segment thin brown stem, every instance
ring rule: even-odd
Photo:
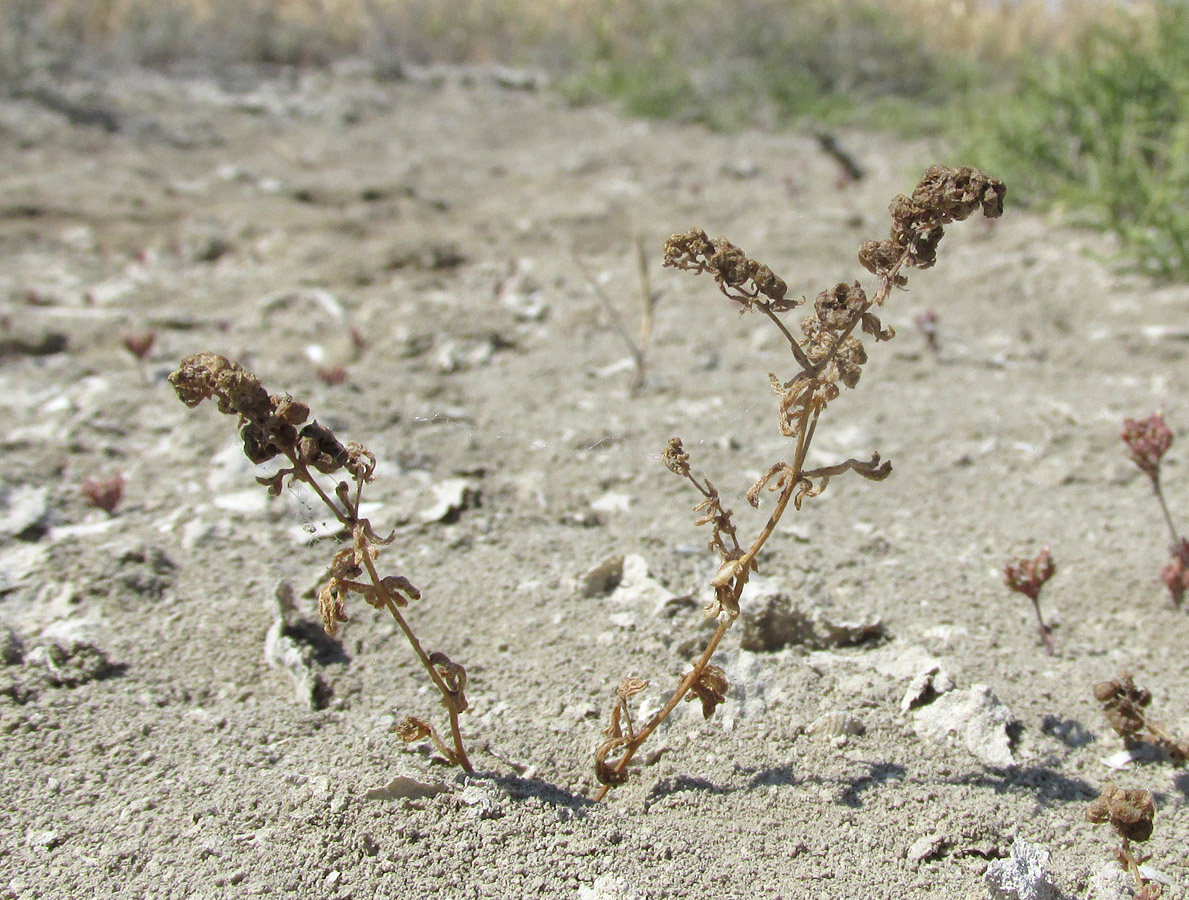
[[[626,740],[624,752],[614,767],[615,773],[623,773],[637,750],[681,702],[704,671],[731,623],[732,619],[723,619],[718,625],[702,654],[696,662],[690,672],[685,675],[669,700],[640,730]],[[611,785],[604,784],[594,796],[594,802],[601,801],[610,790]]]

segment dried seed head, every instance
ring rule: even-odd
[[[1152,698],[1150,692],[1134,683],[1131,673],[1125,672],[1114,680],[1098,683],[1094,688],[1095,697],[1103,706],[1104,712],[1111,726],[1121,737],[1128,738],[1134,737],[1146,728],[1146,717],[1143,711],[1150,703]]]
[[[988,177],[972,167],[952,168],[934,165],[927,170],[911,196],[898,195],[889,207],[893,220],[889,241],[865,243],[860,251],[860,261],[869,271],[887,276],[902,259],[904,265],[922,269],[931,267],[936,261],[937,246],[944,234],[944,224],[963,220],[979,209],[990,219],[1002,214],[1006,189],[1002,181]]]
[[[411,743],[431,735],[433,731],[432,726],[425,720],[408,714],[393,726],[393,731],[402,742]]]
[[[722,668],[714,665],[707,665],[690,687],[691,693],[684,698],[687,702],[692,700],[696,696],[701,701],[704,718],[709,719],[713,714],[717,706],[725,701],[725,694],[729,688],[729,683]]]
[[[1124,421],[1121,437],[1127,446],[1131,460],[1155,483],[1159,481],[1159,471],[1162,458],[1173,442],[1173,434],[1164,421],[1163,409],[1144,419],[1128,419]]]
[[[331,430],[315,421],[302,427],[296,442],[297,457],[307,465],[325,474],[333,473],[344,466],[348,460],[347,450],[337,439]]]
[[[1056,573],[1056,568],[1050,557],[1050,548],[1046,545],[1033,559],[1018,559],[1004,567],[1004,583],[1010,590],[1025,595],[1034,602],[1038,599],[1041,588]]]
[[[242,368],[239,364],[213,353],[199,353],[186,358],[169,379],[182,402],[192,408],[207,398],[216,397],[219,412],[238,415],[246,420],[259,423],[265,421],[271,409],[269,396],[256,377]]]
[[[670,439],[666,448],[662,454],[662,461],[669,470],[682,477],[686,477],[690,474],[689,463],[689,455],[684,452],[681,438],[675,437]]]
[[[867,298],[860,284],[856,280],[853,284],[839,283],[832,290],[820,292],[815,301],[815,313],[817,318],[826,329],[836,332],[845,328],[867,303]]]
[[[633,677],[627,677],[618,686],[617,693],[620,698],[625,700],[642,692],[648,688],[650,684],[649,680]]]
[[[1152,795],[1149,791],[1140,789],[1124,790],[1112,784],[1105,787],[1099,797],[1089,805],[1085,814],[1088,821],[1096,823],[1109,822],[1118,835],[1128,841],[1145,842],[1151,836],[1155,811]]]
[[[721,237],[710,241],[702,229],[694,229],[688,232],[671,236],[665,246],[664,265],[701,273],[711,273],[724,295],[744,304],[745,309],[757,302],[770,306],[774,311],[784,311],[797,305],[799,301],[786,298],[787,284],[766,265],[750,258],[740,248]]]

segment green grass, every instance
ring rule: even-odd
[[[1189,281],[1189,12],[1182,4],[1167,3],[1126,30],[1091,28],[1074,47],[1023,73],[1010,91],[970,96],[965,141],[973,163],[985,166],[1011,182],[1015,198],[1040,206],[1063,205],[1079,221],[1109,230],[1119,236],[1126,258],[1139,269],[1165,280]]]

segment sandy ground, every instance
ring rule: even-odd
[[[783,523],[763,559],[747,627],[732,629],[719,656],[733,689],[711,721],[687,704],[647,746],[629,784],[593,805],[592,755],[621,677],[652,679],[642,704],[655,710],[708,633],[700,615],[714,563],[691,509],[696,497],[658,462],[668,437],[678,435],[751,534],[764,520],[742,498],[754,478],[785,453],[767,377],[793,365],[770,322],[738,315],[707,280],[658,268],[663,238],[696,225],[732,238],[806,294],[859,276],[858,243],[887,233],[886,204],[943,153],[876,134],[838,133],[868,174],[850,185],[810,134],[713,135],[695,127],[625,121],[606,109],[576,109],[505,74],[445,72],[391,83],[349,66],[318,76],[114,77],[0,103],[0,268],[4,485],[0,524],[0,748],[0,897],[643,898],[988,897],[985,875],[1020,837],[1046,852],[1054,897],[1108,897],[1113,837],[1082,819],[1086,804],[1108,781],[1155,792],[1158,823],[1146,850],[1176,898],[1189,880],[1189,776],[1156,754],[1115,770],[1105,763],[1124,749],[1097,709],[1091,686],[1128,668],[1153,692],[1152,717],[1187,733],[1189,617],[1173,608],[1157,577],[1168,543],[1154,498],[1117,437],[1122,419],[1166,406],[1173,429],[1189,430],[1188,293],[1111,271],[1108,244],[1011,206],[1000,222],[954,225],[933,271],[919,272],[885,310],[898,338],[871,350],[864,378],[823,416],[812,458],[825,464],[877,450],[896,467],[885,483],[843,477]],[[237,359],[379,457],[372,521],[397,533],[380,563],[423,589],[409,616],[422,639],[467,666],[470,678],[464,728],[479,775],[467,778],[389,731],[407,712],[443,721],[434,695],[392,622],[358,601],[337,641],[320,637],[312,591],[337,545],[308,496],[265,497],[224,416],[180,404],[164,378],[183,356],[206,349]],[[644,391],[631,396],[628,355],[582,270],[588,271],[635,329],[640,297],[632,259],[639,229],[660,296]],[[1049,543],[1060,570],[1042,597],[1056,628],[1057,656],[1041,653],[1027,602],[1002,586],[1003,563]],[[82,479],[121,473],[127,486],[113,516],[84,503]],[[1174,514],[1189,514],[1185,445],[1175,443],[1164,474]],[[927,309],[939,317],[940,353],[931,352],[912,320]],[[157,339],[141,366],[123,347],[123,337],[149,330]],[[945,693],[904,709],[927,673]],[[275,596],[287,584],[297,600],[282,629]],[[839,624],[878,622],[882,635],[863,641]]]

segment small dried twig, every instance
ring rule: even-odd
[[[1189,761],[1189,740],[1179,739],[1148,717],[1146,710],[1152,699],[1149,691],[1136,685],[1130,672],[1124,672],[1115,679],[1097,684],[1094,688],[1095,697],[1102,704],[1104,712],[1112,728],[1129,744],[1147,737],[1164,751],[1170,760],[1179,766]]]
[[[1004,569],[1004,583],[1012,591],[1026,596],[1032,603],[1042,644],[1047,654],[1052,655],[1055,651],[1051,627],[1044,621],[1039,604],[1039,595],[1044,585],[1056,573],[1056,567],[1050,556],[1050,549],[1047,544],[1034,558],[1028,559],[1022,558],[1007,564]]]
[[[894,336],[873,311],[906,282],[905,269],[932,267],[945,224],[965,219],[979,210],[991,218],[1002,214],[1005,185],[973,169],[932,166],[910,196],[898,196],[889,207],[894,222],[887,240],[865,242],[859,252],[859,262],[879,279],[876,293],[869,297],[858,283],[840,283],[816,296],[813,313],[801,325],[798,338],[779,317],[806,301],[788,297],[786,282],[724,238],[710,239],[700,228],[672,236],[665,246],[665,265],[713,277],[723,295],[741,305],[741,312],[756,311],[768,318],[787,341],[796,371],[788,381],[769,376],[778,398],[778,422],[782,433],[793,440],[792,460],[775,462],[746,495],[754,507],[764,489],[777,494],[776,506],[758,535],[747,545],[740,544],[732,517],[710,480],[694,476],[680,438],[671,439],[661,458],[668,469],[689,482],[702,497],[696,508],[698,524],[712,527],[708,546],[721,560],[712,584],[714,596],[705,613],[718,622],[705,647],[662,708],[645,723],[627,734],[621,728],[623,697],[617,698],[608,739],[596,751],[596,776],[602,785],[594,799],[602,799],[610,788],[627,781],[629,764],[638,749],[683,700],[696,695],[708,718],[730,690],[724,672],[709,661],[739,612],[739,597],[758,564],[757,557],[790,504],[799,509],[804,500],[824,492],[831,478],[849,471],[871,480],[885,479],[892,469],[874,453],[870,461],[848,460],[835,466],[809,470],[804,467],[819,417],[844,387],[855,387],[868,358],[858,332],[884,342]]]
[[[1149,478],[1171,538],[1170,561],[1162,568],[1161,579],[1168,589],[1174,605],[1179,608],[1189,587],[1189,540],[1179,536],[1165,498],[1161,482],[1161,462],[1173,441],[1173,433],[1165,423],[1163,409],[1144,419],[1125,419],[1121,436],[1128,449],[1130,458]]]
[[[645,386],[647,370],[647,354],[651,340],[655,309],[660,295],[652,287],[642,238],[638,229],[633,230],[633,239],[641,304],[641,318],[639,335],[634,338],[616,307],[576,253],[573,254],[574,261],[609,318],[612,328],[622,341],[631,356],[633,364],[633,375],[629,389],[634,396]]]
[[[1150,857],[1141,856],[1132,851],[1131,842],[1146,842],[1153,832],[1155,809],[1151,792],[1142,789],[1126,790],[1109,783],[1085,811],[1087,821],[1098,824],[1109,823],[1122,842],[1116,856],[1121,866],[1133,876],[1139,890],[1136,896],[1137,900],[1158,900],[1162,893],[1162,885],[1144,877],[1139,867]]]
[[[236,416],[246,457],[258,464],[282,455],[290,464],[273,475],[256,479],[274,496],[281,494],[285,481],[308,484],[349,534],[352,543],[334,555],[318,599],[326,633],[333,636],[347,617],[344,606],[349,595],[358,594],[371,606],[389,611],[440,694],[450,720],[452,747],[447,747],[427,721],[407,717],[396,730],[399,737],[409,742],[429,736],[447,761],[473,772],[462,738],[458,717],[467,710],[465,670],[444,654],[425,650],[400,610],[422,595],[404,575],[381,576],[375,563],[380,546],[390,543],[394,537],[378,538],[369,520],[360,514],[363,486],[373,480],[376,457],[363,446],[352,442],[344,446],[329,429],[315,421],[307,422],[310,408],[286,395],[269,395],[257,378],[238,364],[216,354],[204,353],[186,358],[169,379],[183,403],[192,408],[207,399],[214,399],[220,412]],[[329,493],[313,475],[345,472],[350,480],[339,480]]]

